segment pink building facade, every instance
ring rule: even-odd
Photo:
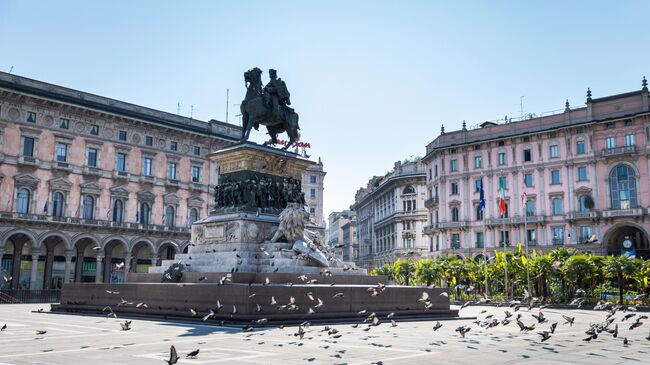
[[[649,258],[650,206],[650,103],[647,83],[644,77],[641,90],[594,99],[588,89],[585,107],[571,108],[567,100],[564,111],[546,116],[501,124],[486,122],[479,128],[445,132],[443,127],[440,135],[426,147],[426,155],[423,159],[427,172],[427,206],[429,223],[423,230],[429,241],[429,252],[434,256],[455,254],[465,257],[476,257],[483,254],[484,249],[491,254],[499,247],[513,248],[528,241],[530,248],[545,250],[565,246],[604,255],[628,252]],[[499,211],[499,186],[504,187],[507,210],[503,218]],[[485,211],[480,210],[480,183],[484,189]]]

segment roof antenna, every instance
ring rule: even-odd
[[[12,72],[14,68],[13,64],[10,68],[9,73],[13,73]]]

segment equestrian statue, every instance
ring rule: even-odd
[[[290,105],[290,94],[284,81],[277,77],[277,72],[273,69],[269,70],[270,81],[263,88],[261,77],[262,71],[256,67],[245,72],[244,77],[247,90],[245,98],[241,104],[241,111],[243,124],[241,142],[248,140],[252,126],[258,131],[260,123],[266,127],[271,139],[263,144],[277,144],[277,135],[286,132],[289,138],[288,142],[282,150],[288,149],[295,142],[299,141],[300,135],[298,122],[299,116]]]

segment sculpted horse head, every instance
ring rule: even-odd
[[[253,85],[253,88],[259,88],[261,91],[261,85],[262,83],[261,78],[262,70],[257,67],[256,67],[244,72],[244,77],[247,89],[248,88]]]

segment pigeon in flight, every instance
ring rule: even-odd
[[[179,359],[179,358],[177,354],[176,348],[172,345],[170,348],[170,355],[169,360],[166,360],[168,364],[168,365],[172,365],[177,363]]]
[[[195,349],[197,350],[192,351],[186,355],[186,358],[190,358],[195,359],[199,353],[200,349]]]

